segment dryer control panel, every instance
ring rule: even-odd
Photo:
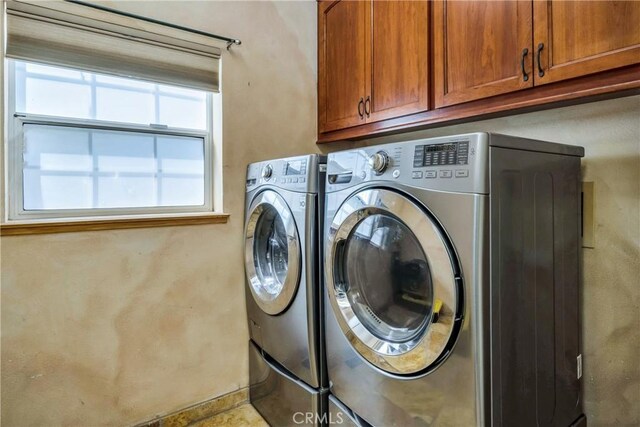
[[[266,161],[250,164],[247,169],[246,187],[247,191],[251,191],[261,185],[271,185],[291,191],[304,192],[314,192],[318,191],[318,176],[320,168],[326,167],[325,158],[319,155],[307,155]]]
[[[327,184],[326,191],[330,192],[368,182],[382,181],[393,182],[415,187],[446,191],[488,194],[488,163],[489,135],[485,133],[475,133],[448,137],[443,137],[396,143],[334,153],[328,155],[327,172]]]

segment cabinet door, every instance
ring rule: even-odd
[[[535,79],[536,85],[572,78],[640,62],[640,1],[569,1],[548,0],[534,2],[534,46],[536,51],[541,48],[540,63],[536,63]],[[538,72],[538,65],[543,72]]]
[[[368,1],[324,1],[319,3],[318,10],[318,83],[319,131],[323,132],[345,128],[364,123],[364,99],[366,90],[365,31],[367,15],[370,6]]]
[[[434,3],[434,50],[435,106],[440,107],[461,103],[527,88],[533,85],[532,69],[533,65],[532,38],[532,1],[473,1],[439,0]]]
[[[419,1],[372,1],[370,25],[366,32],[370,38],[367,42],[367,63],[371,65],[370,75],[371,79],[366,92],[370,97],[367,103],[367,122],[375,121],[428,110],[428,62],[429,2],[423,0]]]

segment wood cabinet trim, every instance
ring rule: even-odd
[[[215,224],[223,224],[228,222],[229,214],[215,214],[203,214],[148,217],[122,217],[91,219],[70,219],[51,221],[29,222],[24,221],[18,222],[6,222],[0,224],[0,236],[9,236],[78,232],[123,229],[192,225]]]
[[[319,134],[317,144],[348,140],[354,140],[428,128],[516,113],[520,113],[609,98],[640,94],[640,65],[634,65],[565,81],[552,83],[501,95],[396,118],[391,119],[342,130]]]

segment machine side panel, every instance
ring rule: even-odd
[[[580,352],[579,284],[580,212],[580,161],[578,157],[493,147],[490,151],[491,172],[490,177],[491,286],[492,420],[493,426],[567,426],[582,414],[580,395],[581,382],[578,377],[577,362]]]

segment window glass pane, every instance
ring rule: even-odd
[[[24,209],[29,210],[52,209],[67,209],[70,207],[77,209],[89,208],[93,207],[92,202],[92,196],[93,192],[91,176],[79,174],[72,174],[62,175],[49,173],[37,170],[24,170]]]
[[[25,98],[22,105],[25,105],[25,111],[19,111],[31,114],[70,117],[82,119],[87,119],[91,118],[91,87],[85,84],[51,80],[27,77],[24,82],[24,90]]]
[[[95,118],[99,120],[140,124],[146,125],[157,122],[155,115],[154,96],[152,93],[137,92],[123,89],[96,87],[96,111]]]
[[[97,199],[97,208],[121,208],[141,206],[158,206],[157,197],[157,193],[155,185],[156,180],[154,175],[150,174],[146,176],[130,176],[117,174],[115,175],[98,177]]]
[[[24,127],[25,133],[24,169],[38,169],[44,171],[78,171],[91,172],[93,168],[93,162],[89,142],[89,134],[88,130],[56,126],[47,127],[46,139],[40,128],[28,125]]]
[[[82,80],[85,79],[90,80],[90,73],[74,70],[63,68],[31,63],[27,63],[25,62],[23,67],[28,73],[33,74],[41,74],[45,76],[54,77],[59,77],[78,80]]]
[[[142,125],[157,124],[179,128],[207,130],[207,92],[164,85],[122,77],[109,76],[59,67],[55,67],[17,61],[13,61],[15,65],[15,105],[18,112],[30,114],[94,120],[99,120]]]
[[[191,174],[200,176],[204,174],[204,163],[202,162],[203,152],[202,140],[191,138],[162,136],[158,136],[157,141],[157,157],[160,164],[158,166],[164,174],[170,173],[177,174]]]
[[[99,131],[101,132],[93,132],[93,155],[97,162],[97,168],[102,172],[111,172],[134,173],[138,172],[155,173],[157,169],[154,142],[156,136],[152,134],[141,134],[121,132]]]
[[[158,88],[162,94],[169,94],[181,96],[185,97],[196,98],[203,100],[205,99],[205,92],[197,90],[184,88],[175,86],[171,86],[159,84]]]
[[[174,206],[202,206],[205,202],[204,139],[199,137],[176,136],[148,133],[104,130],[33,124],[24,124],[23,129],[25,138],[23,174],[24,184],[24,210],[107,208],[128,208]]]
[[[200,178],[193,178],[186,176],[164,176],[161,178],[160,193],[160,204],[163,206],[204,205],[204,181]]]
[[[173,97],[165,95],[161,95],[159,99],[159,115],[158,122],[172,127],[199,129],[206,129],[207,126],[206,121],[207,108],[206,107],[206,99]]]
[[[155,83],[146,82],[139,80],[130,79],[111,76],[100,75],[96,74],[96,82],[100,84],[131,88],[149,92],[155,90]]]

